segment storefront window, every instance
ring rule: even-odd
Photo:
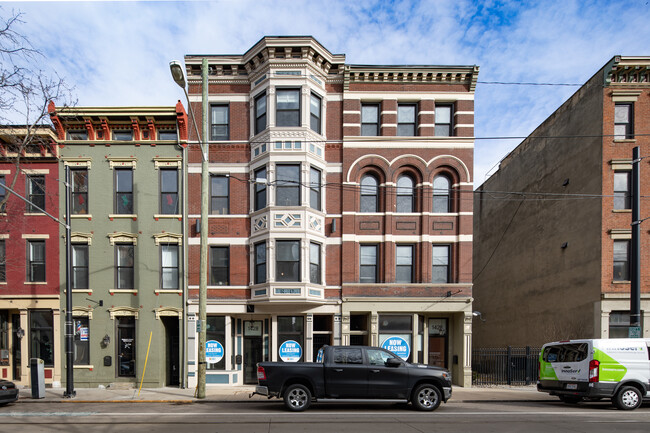
[[[286,317],[278,317],[277,325],[278,333],[278,348],[282,347],[283,343],[290,341],[296,341],[300,347],[302,355],[299,360],[300,362],[304,361],[304,317],[300,316],[288,316]],[[278,358],[282,360],[282,357]]]
[[[75,329],[74,338],[74,365],[90,365],[90,358],[89,354],[90,350],[89,321],[88,317],[76,317],[74,320],[74,331]]]
[[[399,356],[408,361],[412,361],[413,345],[412,332],[413,328],[412,321],[412,316],[408,315],[379,315],[379,339],[380,347],[388,348],[386,346],[390,340],[396,340],[403,339],[407,346],[402,345],[398,346],[407,352],[402,353],[395,353]],[[397,348],[389,348],[387,349],[396,352]]]
[[[218,362],[208,362],[211,360],[207,358],[207,370],[225,370],[225,349],[226,345],[225,332],[225,316],[207,316],[206,340],[207,342],[216,341],[221,345],[223,355],[220,360],[218,356],[214,357],[209,357]]]
[[[621,311],[611,311],[609,318],[609,338],[629,338],[630,316],[629,312]],[[641,329],[643,329],[643,312],[641,312]]]
[[[30,358],[39,358],[43,360],[46,367],[54,367],[54,358],[53,349],[54,345],[53,332],[53,315],[51,311],[32,311],[30,315]]]

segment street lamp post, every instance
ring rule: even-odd
[[[180,63],[176,61],[170,62],[170,68],[173,79],[184,91],[194,126],[201,148],[202,157],[201,174],[201,203],[200,258],[199,305],[199,318],[196,324],[199,329],[198,347],[197,398],[205,398],[206,372],[206,324],[208,260],[208,252],[207,248],[208,232],[209,166],[208,148],[206,140],[208,133],[208,58],[203,58],[202,65],[202,130],[203,134],[199,134],[196,120],[186,88],[186,82],[183,69]]]

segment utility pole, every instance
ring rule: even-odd
[[[637,146],[633,148],[633,162],[631,186],[632,204],[632,219],[631,230],[632,232],[631,243],[630,277],[631,281],[630,302],[630,325],[628,335],[631,338],[641,338],[640,289],[640,256],[640,226],[641,222],[640,215],[640,148]]]
[[[201,198],[200,265],[199,298],[199,319],[198,324],[200,328],[198,342],[198,371],[197,398],[201,399],[205,398],[206,377],[206,339],[207,317],[206,311],[207,305],[208,250],[207,246],[209,226],[208,222],[209,174],[209,153],[207,141],[208,133],[208,59],[203,57],[202,65],[202,139],[203,145],[201,149],[203,153],[201,172],[202,179]]]
[[[74,362],[73,345],[74,331],[72,309],[72,291],[71,276],[72,255],[71,232],[71,205],[70,207],[71,183],[70,170],[68,166],[65,166],[65,203],[66,221],[65,225],[66,233],[66,300],[65,323],[65,340],[66,362],[66,390],[63,397],[71,398],[77,395],[74,389]]]
[[[201,171],[201,207],[200,232],[200,267],[198,319],[196,323],[198,334],[198,362],[196,398],[205,398],[206,374],[206,360],[207,296],[208,258],[208,224],[209,184],[210,177],[209,173],[208,126],[208,58],[202,58],[202,119],[203,125],[202,134],[199,133],[194,112],[186,88],[186,82],[183,68],[178,60],[170,62],[170,70],[173,78],[177,85],[182,88],[186,97],[190,113],[192,118],[197,139],[200,145],[202,158]]]

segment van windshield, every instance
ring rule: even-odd
[[[588,343],[570,343],[568,344],[556,345],[545,348],[543,355],[543,360],[547,362],[579,362],[588,358]]]

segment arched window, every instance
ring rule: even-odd
[[[396,212],[401,213],[407,213],[414,212],[414,181],[409,175],[402,175],[397,179],[396,198]]]
[[[439,175],[434,178],[433,185],[433,213],[446,213],[450,212],[450,187],[451,183],[449,178],[443,175]]]
[[[378,202],[378,182],[375,176],[368,174],[363,176],[361,180],[360,197],[360,212],[368,213],[369,212],[378,212],[379,205]]]

